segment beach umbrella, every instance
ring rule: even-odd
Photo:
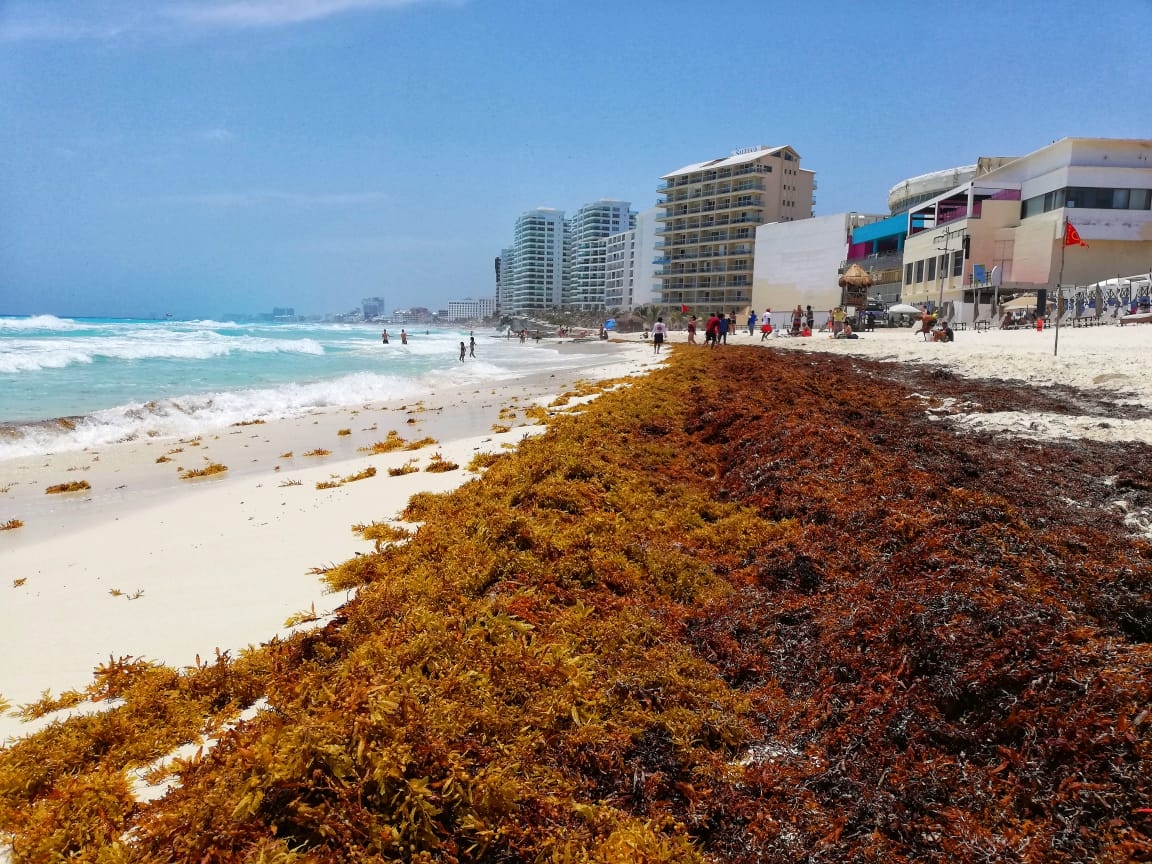
[[[615,319],[609,319],[604,322],[604,329],[609,330],[616,328],[616,323]]]
[[[1034,308],[1037,302],[1037,297],[1033,294],[1025,294],[1005,303],[1001,304],[1001,310],[1016,310]]]
[[[918,308],[908,304],[897,303],[891,306],[886,310],[887,314],[905,314],[909,315],[916,314],[921,314],[921,310]]]

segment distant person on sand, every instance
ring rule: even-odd
[[[407,344],[407,335],[405,329],[402,328],[401,332],[401,336],[402,344],[405,345]]]
[[[730,325],[729,319],[723,316],[723,312],[718,315],[718,326],[717,337],[718,341],[722,341],[726,344],[727,337]]]
[[[460,362],[464,362],[466,354],[466,345],[462,340],[459,344],[459,358]]]
[[[660,353],[666,333],[666,326],[663,321],[662,317],[658,317],[653,327],[653,335],[654,353]]]
[[[712,313],[706,323],[705,329],[706,343],[709,347],[714,348],[718,341],[719,333],[719,318],[716,313]]]
[[[475,344],[476,344],[474,336],[470,336],[469,345],[469,356],[475,358]]]
[[[754,334],[757,317],[754,310],[750,310],[748,314],[747,326],[749,336],[755,335]]]
[[[687,323],[687,344],[697,344],[695,336],[697,327],[696,315],[691,315]]]
[[[382,344],[389,344],[389,340],[388,333],[386,329],[384,329],[381,334],[382,340]]]

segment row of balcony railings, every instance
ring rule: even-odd
[[[663,218],[689,216],[704,213],[746,208],[763,209],[764,205],[760,196],[749,196],[729,201],[723,201],[697,206],[678,206],[667,208]]]
[[[712,288],[738,288],[751,286],[751,277],[734,276],[725,278],[721,277],[713,279],[707,277],[699,279],[684,277],[664,277],[664,291],[694,290]]]
[[[718,258],[726,258],[752,255],[752,246],[735,246],[731,249],[701,250],[689,252],[679,252],[671,256],[659,256],[654,263],[701,259]]]
[[[722,169],[714,171],[697,172],[672,178],[658,185],[657,191],[662,192],[675,187],[711,182],[715,182],[733,177],[754,174],[764,174],[771,173],[771,166],[754,164],[735,168]]]
[[[701,187],[690,192],[683,192],[657,200],[657,206],[664,206],[675,203],[716,197],[749,191],[766,191],[766,185],[760,181],[746,181],[738,184],[726,184],[716,187]]]
[[[750,216],[741,216],[736,218],[722,217],[703,219],[688,219],[684,217],[675,217],[678,221],[674,224],[662,225],[657,228],[655,233],[659,235],[668,233],[690,231],[710,228],[744,224],[760,225],[761,219]]]
[[[655,276],[663,278],[679,276],[687,276],[717,273],[750,273],[752,269],[748,266],[709,265],[700,265],[665,266],[655,272]]]

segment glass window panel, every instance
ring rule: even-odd
[[[915,262],[915,279],[914,281],[918,283],[923,281],[924,265],[924,261],[923,260]]]
[[[1114,189],[1112,192],[1112,198],[1111,205],[1113,209],[1128,209],[1129,205],[1130,193],[1130,189]]]
[[[928,259],[927,264],[928,263],[926,280],[930,282],[936,278],[936,269],[937,259],[935,257]]]
[[[1130,192],[1130,209],[1150,209],[1150,201],[1152,201],[1152,189],[1132,189]]]
[[[958,250],[952,254],[952,276],[961,276],[963,272],[963,250]]]
[[[913,268],[913,263],[908,263],[905,267],[905,284],[912,284]]]

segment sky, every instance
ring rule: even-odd
[[[980,156],[1024,155],[1065,136],[1152,138],[1152,85],[1146,36],[1152,26],[1152,0],[1010,0],[781,3],[768,0],[4,0],[0,0],[0,314],[213,317],[291,306],[300,314],[342,313],[369,296],[384,296],[388,310],[495,294],[493,259],[509,243],[519,214],[542,205],[570,211],[602,197],[629,200],[637,211],[655,206],[659,177],[680,167],[758,145],[792,145],[817,176],[816,215],[847,211],[884,213],[890,186],[917,174],[972,163]]]

